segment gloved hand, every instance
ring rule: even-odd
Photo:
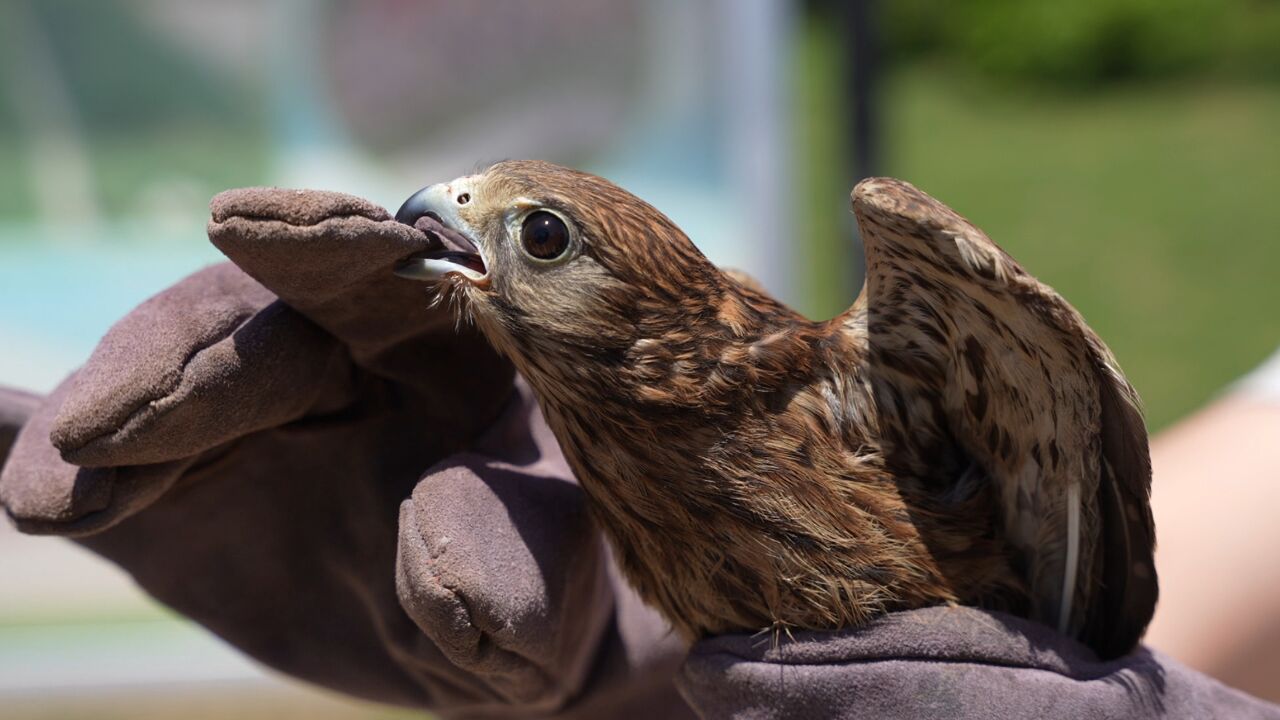
[[[620,580],[562,457],[528,392],[513,383],[513,371],[471,328],[457,328],[447,308],[431,309],[421,284],[393,277],[392,266],[432,241],[364,200],[333,193],[256,189],[226,192],[213,200],[209,237],[233,262],[202,270],[148,301],[112,328],[84,367],[42,402],[17,393],[0,393],[0,425],[23,425],[0,477],[0,501],[23,532],[68,535],[126,568],[147,591],[268,665],[316,683],[362,697],[467,717],[690,717],[670,681],[685,649]],[[0,430],[0,462],[8,443]]]
[[[1230,688],[1145,647],[1112,661],[1101,661],[1089,648],[1045,625],[1010,615],[964,607],[933,607],[884,615],[857,629],[831,633],[785,632],[778,636],[737,634],[708,638],[694,645],[676,681],[701,718],[712,720],[747,717],[756,720],[838,718],[922,720],[927,718],[982,719],[989,718],[1171,720],[1280,720],[1280,708]]]

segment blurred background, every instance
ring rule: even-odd
[[[366,196],[393,209],[415,189],[502,158],[543,158],[604,174],[664,210],[716,261],[748,269],[779,295],[812,317],[830,317],[848,307],[861,283],[860,260],[847,194],[860,177],[884,173],[908,180],[962,212],[1074,304],[1112,348],[1145,400],[1153,432],[1203,405],[1280,344],[1280,0],[1076,0],[1061,4],[1007,0],[733,0],[408,2],[0,0],[0,382],[45,392],[84,359],[111,323],[152,293],[219,257],[203,236],[208,199],[222,188],[255,185],[325,188]],[[398,714],[294,684],[257,667],[214,638],[141,596],[122,573],[65,542],[19,537],[4,523],[0,529],[0,712],[7,717],[291,716],[372,718]]]

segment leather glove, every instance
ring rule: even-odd
[[[0,427],[21,427],[0,477],[0,500],[21,531],[68,536],[124,567],[151,594],[273,668],[345,693],[459,717],[690,717],[670,681],[685,649],[619,579],[605,546],[584,511],[583,498],[527,390],[474,330],[458,327],[447,309],[432,309],[421,285],[392,276],[393,265],[433,242],[366,201],[336,193],[253,189],[223,192],[213,200],[209,237],[233,261],[198,272],[141,305],[110,330],[83,368],[45,399],[0,392]],[[0,429],[0,462],[8,443]]]
[[[783,719],[790,718],[927,719],[1028,718],[1038,720],[1089,718],[1112,718],[1130,720],[1279,719],[1280,708],[1230,688],[1144,647],[1113,661],[1100,661],[1090,649],[1044,625],[1014,616],[964,607],[934,607],[888,614],[859,629],[830,633],[798,632],[779,636],[734,634],[706,639],[693,646],[676,682],[700,716],[709,720],[723,718]]]

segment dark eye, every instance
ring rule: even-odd
[[[536,211],[528,216],[524,221],[521,232],[521,242],[525,250],[535,258],[543,260],[555,259],[565,253],[569,247],[570,241],[569,231],[564,222],[556,215],[547,211]]]

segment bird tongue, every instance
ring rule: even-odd
[[[478,255],[478,250],[472,242],[463,234],[446,226],[432,214],[428,214],[417,219],[413,227],[426,235],[433,245],[427,252],[435,253],[442,250],[469,254]]]
[[[465,235],[443,224],[432,212],[419,218],[414,222],[413,227],[426,235],[433,245],[422,253],[418,253],[416,257],[444,259],[457,264],[466,266],[482,274],[487,272],[477,248]]]

